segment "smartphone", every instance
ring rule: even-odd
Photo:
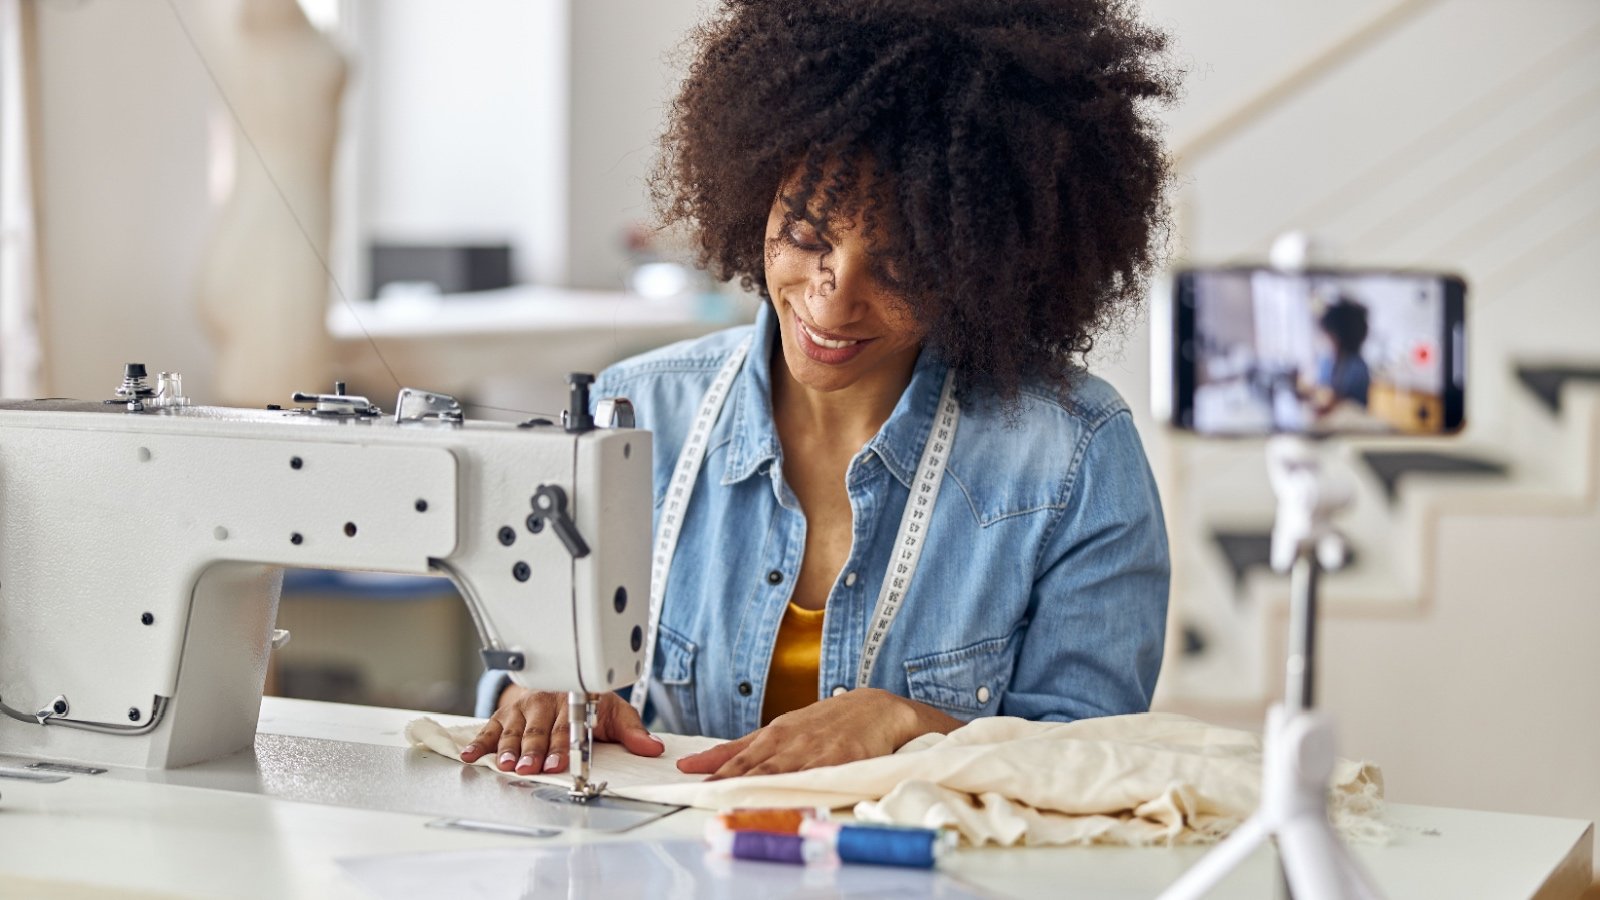
[[[1438,435],[1457,432],[1465,425],[1465,282],[1454,273],[1331,269],[1289,272],[1263,267],[1189,268],[1173,275],[1169,291],[1159,291],[1154,319],[1155,404],[1157,415],[1174,426],[1203,435],[1246,436],[1280,433]]]

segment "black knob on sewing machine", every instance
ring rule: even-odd
[[[589,387],[594,381],[594,376],[589,373],[574,372],[568,374],[567,379],[569,386],[569,408],[563,417],[565,430],[571,433],[586,432],[595,428],[594,420],[590,412],[589,397]]]

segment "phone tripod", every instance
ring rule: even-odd
[[[1327,790],[1336,759],[1333,717],[1313,709],[1317,584],[1320,572],[1341,569],[1347,553],[1343,538],[1332,528],[1331,519],[1352,501],[1350,488],[1325,479],[1314,441],[1302,435],[1277,435],[1268,440],[1267,453],[1269,475],[1278,503],[1270,550],[1273,569],[1291,574],[1290,650],[1288,656],[1285,701],[1269,709],[1264,734],[1262,786],[1259,809],[1161,895],[1161,900],[1198,900],[1266,840],[1275,840],[1284,875],[1294,900],[1375,900],[1380,896],[1334,831],[1327,816]]]

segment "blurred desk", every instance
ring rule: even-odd
[[[266,691],[267,695],[366,705],[470,713],[482,665],[477,638],[466,607],[448,578],[329,570],[288,569],[285,573],[276,626],[292,633],[288,644],[270,655]]]
[[[392,297],[373,302],[335,303],[326,322],[334,340],[337,366],[353,392],[366,394],[387,409],[398,379],[402,385],[449,393],[478,404],[524,411],[554,411],[565,407],[564,373],[571,371],[597,371],[614,362],[640,352],[752,320],[755,307],[752,298],[722,295],[653,299],[630,293],[522,286],[499,290],[449,295]],[[382,360],[372,351],[372,342],[382,351]]]
[[[576,832],[538,840],[424,827],[425,817],[277,800],[271,797],[110,778],[76,776],[55,785],[0,780],[0,896],[77,896],[88,892],[157,893],[166,896],[295,897],[367,897],[336,863],[344,857],[398,853],[544,847],[601,841],[697,840],[709,814],[689,809],[618,836]],[[1447,897],[1498,898],[1574,898],[1590,884],[1593,827],[1584,821],[1394,804],[1386,814],[1398,832],[1389,847],[1355,847],[1355,853],[1390,899]],[[999,897],[1072,896],[1103,898],[1152,898],[1208,850],[1204,848],[991,848],[959,851],[943,870],[987,894]],[[403,747],[402,728],[416,712],[266,698],[261,712],[260,733]],[[1278,873],[1270,848],[1254,855],[1211,895],[1220,899],[1277,897]],[[685,897],[681,885],[661,884],[660,897]],[[463,892],[470,893],[470,873],[463,873]],[[437,715],[449,725],[468,720]]]

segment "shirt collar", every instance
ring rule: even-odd
[[[780,459],[781,451],[771,404],[771,361],[778,328],[771,303],[763,303],[758,310],[752,346],[729,398],[732,404],[729,451],[722,481],[725,486],[748,478],[765,464]],[[878,454],[887,468],[902,484],[911,487],[936,412],[948,367],[926,348],[919,356],[909,383],[886,422],[864,448]]]
[[[722,481],[725,486],[746,479],[765,463],[776,460],[781,452],[771,405],[771,356],[778,329],[772,304],[765,302],[759,306],[754,326],[754,340],[729,397],[733,405],[728,459]]]
[[[948,368],[933,352],[925,347],[919,356],[909,384],[888,419],[866,446],[881,457],[887,469],[908,489],[912,485],[935,418]]]

